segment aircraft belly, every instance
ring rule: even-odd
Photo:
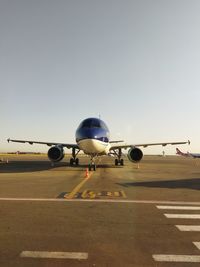
[[[82,140],[78,142],[78,146],[85,152],[83,153],[90,154],[106,154],[106,149],[108,145],[109,144],[98,140],[92,139],[85,139],[83,140]]]

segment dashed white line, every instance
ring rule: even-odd
[[[200,231],[200,225],[174,225],[181,231]]]
[[[200,251],[200,242],[193,242],[193,243]]]
[[[23,251],[22,253],[21,251],[20,257],[25,258],[47,258],[64,259],[76,259],[80,260],[84,259],[88,259],[88,253],[80,252],[58,252],[40,251]]]
[[[200,214],[164,214],[165,217],[169,218],[184,219],[200,219]]]
[[[155,206],[159,209],[163,209],[176,210],[200,210],[200,207],[194,206]]]
[[[188,262],[192,263],[193,261],[193,263],[200,262],[200,256],[194,255],[171,255],[159,254],[157,255],[152,255],[152,256],[155,261],[164,262]]]

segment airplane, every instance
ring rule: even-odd
[[[114,162],[116,166],[119,165],[124,166],[124,161],[122,157],[122,149],[126,149],[129,148],[127,156],[131,162],[138,162],[142,159],[143,155],[142,150],[138,147],[146,147],[150,146],[159,145],[165,146],[171,144],[171,145],[184,144],[189,143],[189,141],[183,142],[166,142],[160,143],[138,144],[125,144],[123,140],[110,141],[110,133],[108,128],[105,122],[98,118],[87,118],[82,121],[78,127],[75,134],[76,144],[63,143],[49,142],[45,142],[25,140],[17,140],[8,138],[7,140],[8,142],[29,143],[30,145],[37,144],[45,144],[51,147],[48,151],[48,157],[52,163],[61,161],[64,157],[64,148],[72,149],[72,156],[70,159],[70,165],[79,165],[79,158],[77,157],[78,153],[82,150],[86,154],[90,156],[89,170],[96,170],[95,158],[98,156],[107,155],[114,156],[116,157]]]
[[[185,153],[181,152],[177,147],[176,150],[177,151],[176,154],[186,157],[200,158],[200,154],[198,153],[188,153],[190,152]]]

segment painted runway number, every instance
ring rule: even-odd
[[[126,198],[126,195],[124,191],[123,190],[117,191],[98,191],[86,190],[82,192],[77,192],[73,197],[73,198],[84,199],[111,199]],[[70,193],[66,192],[60,195],[60,197],[64,198],[68,198],[68,197]]]

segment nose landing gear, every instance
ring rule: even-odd
[[[96,171],[96,165],[93,157],[91,157],[90,162],[88,166],[89,171],[91,171],[93,168],[93,171]]]

